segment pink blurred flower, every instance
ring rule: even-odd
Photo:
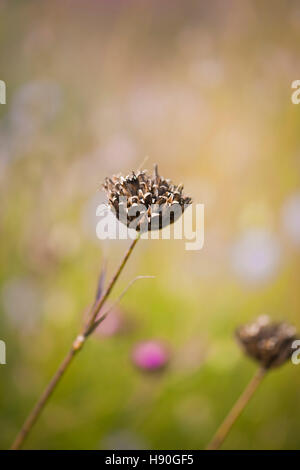
[[[159,370],[166,366],[169,360],[169,352],[164,344],[156,340],[152,340],[139,343],[134,347],[132,354],[132,360],[135,365],[139,368],[146,371],[154,371]]]

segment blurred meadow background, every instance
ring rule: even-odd
[[[201,251],[185,251],[185,240],[141,240],[112,294],[114,299],[136,275],[153,275],[155,279],[139,280],[87,344],[61,382],[25,444],[26,449],[203,449],[256,369],[256,365],[243,355],[232,336],[236,327],[263,314],[292,323],[300,330],[299,256],[300,252],[300,107],[291,103],[291,83],[299,77],[300,4],[296,1],[181,1],[127,0],[26,2],[0,0],[0,78],[7,84],[7,105],[0,105],[0,231],[0,339],[7,343],[7,365],[0,365],[0,448],[7,448],[77,334],[85,308],[93,300],[103,259],[108,259],[107,276],[112,275],[129,241],[99,241],[96,236],[96,206],[106,199],[100,188],[105,176],[138,168],[147,155],[146,169],[157,163],[162,174],[183,185],[196,203],[205,203],[205,245]],[[224,449],[300,449],[300,369],[289,363],[269,375],[224,442]],[[166,367],[153,373],[135,361],[136,347],[148,342],[162,348]]]

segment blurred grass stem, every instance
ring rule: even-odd
[[[260,367],[256,372],[249,383],[232,408],[219,428],[211,441],[207,446],[207,450],[215,450],[219,449],[222,444],[230,431],[233,425],[250,400],[260,384],[266,373],[266,369]]]

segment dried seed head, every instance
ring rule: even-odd
[[[117,218],[129,227],[139,231],[147,231],[160,229],[167,225],[174,223],[182,214],[185,209],[192,201],[190,197],[183,196],[183,184],[176,186],[168,179],[166,179],[159,175],[157,165],[155,165],[153,176],[147,174],[146,170],[135,172],[125,177],[119,176],[114,176],[111,178],[106,178],[103,187],[107,194],[110,206],[114,211]]]
[[[248,355],[260,363],[260,365],[266,369],[280,366],[290,358],[292,353],[292,344],[296,337],[296,331],[294,327],[285,323],[271,323],[269,317],[265,315],[260,317],[255,322],[240,327],[236,332],[236,336],[238,341]]]

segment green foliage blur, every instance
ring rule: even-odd
[[[296,1],[178,1],[78,1],[0,1],[0,77],[7,85],[6,105],[0,105],[0,257],[0,339],[6,342],[7,365],[0,365],[0,448],[8,448],[30,410],[70,346],[82,322],[83,313],[93,300],[102,263],[107,260],[107,281],[127,248],[129,241],[99,241],[96,236],[96,206],[106,200],[100,188],[105,176],[137,169],[147,155],[147,169],[157,162],[162,175],[185,185],[186,193],[205,206],[205,243],[202,251],[185,251],[185,240],[141,240],[111,296],[114,300],[136,275],[154,275],[155,279],[140,280],[129,290],[119,307],[125,327],[110,335],[98,333],[90,339],[60,384],[26,442],[25,449],[203,449],[257,368],[245,357],[234,340],[234,329],[266,312],[276,320],[287,320],[300,330],[299,259],[300,247],[299,208],[300,144],[299,140],[300,106],[291,104],[291,82],[299,78],[300,4]],[[289,363],[268,375],[226,440],[223,449],[299,449],[300,419],[300,368]],[[171,357],[165,369],[155,374],[140,370],[132,363],[132,352],[137,341],[159,340],[167,345]]]

